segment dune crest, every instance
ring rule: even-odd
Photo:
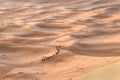
[[[119,61],[120,57],[120,23],[120,0],[89,0],[91,1],[85,0],[33,0],[0,0],[0,57],[0,80],[70,80],[74,77],[102,67]],[[52,58],[44,62],[41,62],[42,58],[47,55],[53,56],[56,52],[56,46],[60,46],[60,51],[59,55],[55,56]]]

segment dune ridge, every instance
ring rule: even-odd
[[[120,0],[90,0],[92,1],[84,0],[74,0],[76,1],[70,0],[33,0],[0,0],[0,57],[0,80],[72,80],[75,76],[86,73],[116,62],[119,62],[120,56],[120,18]],[[42,63],[41,60],[44,56],[52,55],[56,53],[56,46],[60,46],[60,53],[56,56]]]

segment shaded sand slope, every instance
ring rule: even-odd
[[[120,0],[79,0],[71,1],[65,0],[60,3],[60,0],[53,1],[49,1],[45,0],[46,3],[42,2],[42,0],[40,2],[36,0],[35,1],[11,0],[10,1],[6,0],[0,0],[0,80],[70,80],[74,77],[90,71],[119,61],[120,57]],[[55,46],[61,46],[60,50],[60,54],[55,56],[44,62],[40,61],[45,57],[51,56],[56,53]]]

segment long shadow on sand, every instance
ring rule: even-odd
[[[120,43],[116,43],[106,44],[98,44],[100,43],[96,44],[86,44],[78,43],[74,43],[74,44],[67,48],[64,49],[67,50],[68,50],[76,54],[81,55],[89,56],[104,57],[110,57],[113,56],[111,57],[116,56],[120,56]]]

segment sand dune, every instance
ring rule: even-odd
[[[0,57],[0,80],[72,80],[75,76],[86,73],[88,72],[119,61],[120,57],[120,18],[120,0],[89,0],[91,1],[85,0],[0,0]],[[56,46],[61,46],[59,55],[55,55],[56,51]],[[43,57],[54,56],[49,59],[45,61],[42,61]]]
[[[80,75],[80,78],[79,76],[75,78],[77,79],[74,80],[95,80],[93,79],[98,80],[119,80],[120,79],[119,72],[120,74],[119,66],[120,68],[120,63],[117,63],[107,66],[104,68],[93,71],[86,74]]]

